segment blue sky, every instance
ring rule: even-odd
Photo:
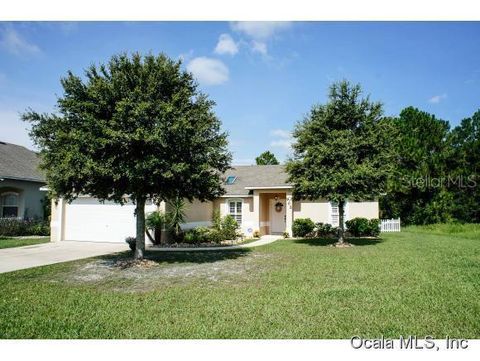
[[[194,73],[202,89],[217,103],[216,112],[228,132],[235,164],[252,164],[256,156],[265,150],[271,150],[283,161],[289,153],[290,133],[295,123],[303,118],[313,104],[326,102],[327,88],[334,81],[344,79],[360,83],[371,99],[383,102],[386,115],[397,115],[404,107],[412,105],[449,121],[454,126],[480,108],[480,23],[428,22],[424,23],[314,22],[300,23],[208,22],[44,23],[0,23],[0,140],[33,147],[19,113],[30,107],[38,111],[53,111],[57,95],[63,93],[58,80],[69,70],[79,74],[90,64],[106,61],[112,54],[123,51],[164,52],[173,58],[182,58],[186,68]]]

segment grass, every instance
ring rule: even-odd
[[[445,224],[435,224],[423,226],[410,226],[405,228],[405,231],[417,233],[428,234],[447,235],[453,237],[458,237],[474,239],[480,240],[480,224],[470,224],[450,223]]]
[[[49,237],[31,238],[24,238],[6,237],[0,236],[0,249],[25,246],[40,244],[49,242]]]
[[[354,335],[366,337],[394,337],[413,335],[418,336],[480,338],[480,240],[474,227],[466,226],[464,231],[451,233],[439,227],[434,229],[411,227],[400,233],[383,234],[381,240],[353,239],[355,247],[339,249],[327,246],[330,241],[320,239],[284,240],[250,250],[193,252],[154,252],[146,254],[152,261],[145,267],[120,269],[114,263],[129,255],[120,255],[59,264],[0,275],[0,337],[5,338],[349,338]]]

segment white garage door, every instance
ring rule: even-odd
[[[128,203],[122,206],[118,204],[107,201],[101,204],[96,198],[89,198],[83,197],[77,199],[70,204],[65,204],[65,210],[64,239],[74,241],[111,242],[125,242],[125,238],[131,236],[135,236],[136,231],[136,226],[134,214],[135,207],[132,203]],[[146,205],[146,211],[149,212],[155,210],[155,205]]]

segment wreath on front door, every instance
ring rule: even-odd
[[[284,205],[282,204],[284,203],[278,202],[275,205],[275,209],[277,212],[281,212],[283,208]]]

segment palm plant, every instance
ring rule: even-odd
[[[175,238],[177,240],[179,239],[181,231],[181,224],[185,222],[185,202],[183,198],[177,196],[173,199],[169,200],[167,203],[167,209],[169,210],[167,214],[166,220],[168,228],[172,230]]]
[[[152,243],[157,244],[161,243],[161,232],[165,225],[166,221],[166,217],[164,213],[160,211],[156,211],[148,214],[146,218],[146,233],[148,237]],[[150,231],[150,230],[153,230],[153,237]]]

